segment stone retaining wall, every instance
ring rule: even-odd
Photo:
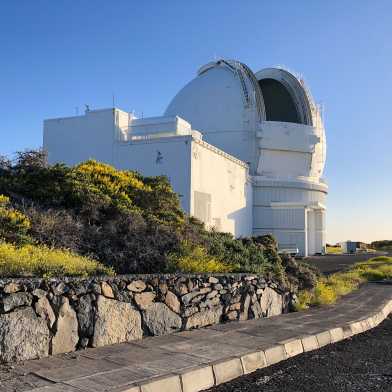
[[[0,279],[0,362],[24,360],[73,351],[87,347],[96,347],[139,339],[145,336],[169,334],[176,331],[198,328],[227,321],[244,320],[281,314],[287,310],[291,294],[274,281],[266,281],[260,277],[243,274],[224,275],[158,275],[124,276],[81,279],[75,278],[53,279]]]

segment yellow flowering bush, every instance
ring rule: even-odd
[[[179,271],[187,273],[217,273],[232,272],[233,266],[224,263],[209,255],[205,249],[201,246],[197,246],[192,249],[188,249],[188,245],[184,245],[185,249],[187,249],[187,253],[179,256],[175,255],[171,256],[171,270],[175,271]]]
[[[40,277],[77,276],[86,277],[92,275],[101,275],[105,274],[110,275],[114,274],[112,269],[104,266],[98,262],[89,258],[80,256],[69,251],[56,249],[51,249],[44,246],[27,245],[19,247],[12,244],[4,242],[0,244],[0,276],[5,277],[29,277],[33,276]]]
[[[9,241],[17,243],[22,243],[29,242],[28,232],[31,226],[29,219],[22,213],[18,211],[11,207],[9,198],[3,195],[0,195],[0,239]]]
[[[150,191],[150,187],[146,186],[137,176],[134,172],[117,170],[113,167],[109,165],[92,160],[89,160],[78,165],[73,168],[69,175],[72,179],[71,181],[73,185],[74,191],[80,191],[82,197],[91,196],[95,195],[109,204],[114,203],[118,208],[132,209],[134,205],[134,199],[138,191]]]
[[[298,301],[295,306],[296,310],[303,310],[310,306],[325,305],[335,303],[337,299],[357,289],[361,284],[372,281],[388,279],[392,279],[392,257],[380,256],[368,260],[368,261],[354,264],[349,270],[336,273],[330,276],[319,279],[313,292],[309,291],[301,291],[298,295]]]

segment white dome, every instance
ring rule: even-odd
[[[304,83],[291,73],[279,68],[267,68],[254,74],[246,65],[232,60],[221,60],[207,64],[200,69],[198,75],[177,94],[167,108],[165,115],[172,116],[178,115],[191,123],[192,128],[202,132],[206,141],[250,164],[250,171],[254,175],[278,178],[290,178],[309,177],[315,180],[321,177],[325,162],[325,134],[319,111]]]
[[[221,60],[217,62],[210,63],[199,69],[198,76],[185,86],[174,98],[166,110],[165,115],[178,115],[190,122],[193,128],[202,132],[206,141],[246,162],[251,162],[255,161],[254,141],[255,123],[264,117],[263,107],[259,106],[258,113],[255,113],[255,104],[257,81],[253,80],[247,75],[245,66],[237,62]],[[254,77],[250,70],[250,74]]]

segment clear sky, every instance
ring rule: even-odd
[[[177,91],[194,76],[198,67],[217,57],[234,58],[246,63],[255,71],[270,65],[283,65],[302,74],[309,85],[316,100],[323,104],[328,146],[326,177],[329,184],[327,227],[327,241],[334,242],[347,239],[369,241],[379,239],[392,239],[392,128],[390,116],[392,111],[392,4],[390,0],[315,1],[209,0],[125,1],[5,0],[0,2],[0,154],[9,154],[15,151],[41,146],[42,140],[42,122],[45,118],[69,116],[83,111],[85,103],[92,108],[111,107],[114,93],[116,106],[145,116],[160,115]]]

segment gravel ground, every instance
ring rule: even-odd
[[[386,254],[381,252],[379,253],[357,254],[353,255],[335,255],[313,256],[309,257],[302,260],[317,267],[323,274],[327,275],[349,268],[353,264],[358,262],[365,261],[373,257]]]
[[[390,317],[377,327],[377,328],[343,341],[312,352],[306,353],[253,373],[209,390],[213,392],[331,392],[355,392],[392,391],[392,318]]]

